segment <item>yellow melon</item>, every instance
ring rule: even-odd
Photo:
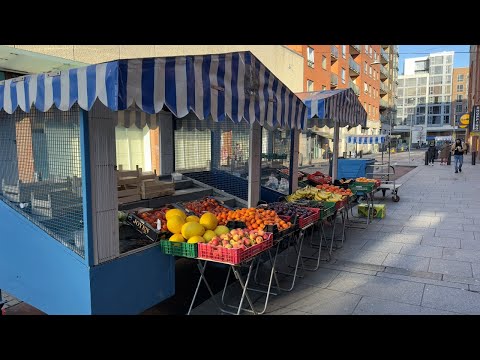
[[[174,208],[176,209],[171,209],[166,212],[165,215],[166,219],[168,220],[173,216],[178,216],[182,218],[185,222],[186,216],[186,215],[182,210],[178,209]]]
[[[199,223],[205,227],[205,229],[209,230],[213,230],[217,227],[218,223],[218,219],[217,218],[213,213],[207,212],[201,216]]]
[[[189,239],[194,236],[200,236],[204,235],[205,231],[205,229],[203,226],[196,222],[187,222],[182,226],[181,231],[182,234],[184,238],[188,240]]]
[[[197,222],[198,224],[199,220],[199,217],[195,215],[191,215],[186,218],[186,222]]]
[[[187,242],[192,244],[197,243],[205,243],[205,239],[201,236],[192,236]]]
[[[187,240],[180,234],[173,234],[169,239],[169,241],[174,242],[184,242]]]
[[[170,219],[167,220],[167,226],[168,230],[174,234],[180,234],[181,232],[182,227],[185,223],[184,219],[182,217],[174,215],[175,216],[171,216]]]
[[[204,234],[203,237],[207,242],[211,240],[213,238],[217,236],[215,232],[211,230],[207,230]]]

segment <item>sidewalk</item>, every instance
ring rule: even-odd
[[[434,167],[421,165],[398,180],[404,183],[399,190],[400,202],[394,203],[388,195],[383,201],[377,192],[377,201],[387,205],[387,218],[375,220],[366,230],[349,229],[343,249],[335,250],[331,262],[323,261],[319,270],[315,272],[306,271],[292,292],[272,296],[267,313],[274,314],[480,314],[480,166],[464,165],[462,173],[455,174],[452,166],[441,166],[437,162]],[[210,299],[194,310],[198,314],[218,314]]]

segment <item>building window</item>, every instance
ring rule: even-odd
[[[373,49],[371,46],[369,49],[369,56],[372,57],[373,57]]]
[[[444,118],[444,124],[448,124],[450,123],[450,119],[449,115],[445,115]]]
[[[424,61],[415,61],[415,72],[427,71],[428,69],[428,61],[426,60],[422,60]]]
[[[398,79],[398,86],[400,87],[404,87],[404,81],[405,83],[404,79]]]
[[[439,115],[432,115],[428,116],[428,124],[431,125],[439,125],[441,122],[441,116]]]
[[[369,95],[372,96],[372,88],[370,84],[369,87]]]
[[[418,97],[417,103],[420,104],[425,104],[426,102],[426,97]]]
[[[405,83],[405,87],[415,87],[416,85],[416,79],[414,78],[408,78]]]
[[[422,95],[426,95],[426,87],[424,86],[420,87],[418,87],[417,90],[417,94],[418,96]]]
[[[462,84],[458,84],[457,87],[457,92],[463,92],[464,90],[464,85]]]
[[[364,104],[364,108],[366,112],[368,108],[367,109],[367,105],[365,101]]]
[[[364,83],[364,92],[367,93],[368,93],[368,85],[365,81]]]
[[[372,77],[372,68],[370,65],[369,70],[369,76]]]
[[[444,105],[444,114],[449,114],[450,112],[450,105]]]
[[[458,74],[457,77],[457,82],[463,82],[464,80],[464,74]]]
[[[326,66],[327,62],[326,61],[326,57],[324,56],[322,56],[322,69],[326,70]]]
[[[307,47],[307,63],[309,67],[313,68],[314,66],[314,49],[310,47]]]
[[[307,81],[307,91],[314,91],[314,81],[308,80]]]
[[[342,56],[345,60],[346,58],[346,47],[347,47],[346,45],[342,45]]]
[[[365,53],[368,54],[369,46],[370,45],[365,45],[364,50],[365,48]]]
[[[407,88],[406,91],[406,96],[416,96],[416,90],[418,90],[414,87],[410,88]]]
[[[437,106],[429,106],[428,110],[428,114],[440,114],[441,112],[441,106],[439,105]]]
[[[453,56],[452,55],[448,55],[446,58],[446,64],[452,64],[453,60]]]
[[[426,85],[427,83],[427,77],[421,77],[417,79],[417,85],[419,86]]]
[[[424,116],[416,116],[415,123],[416,125],[420,125],[424,124],[425,118]]]
[[[374,61],[377,61],[377,53],[378,52],[374,51]]]
[[[371,104],[369,104],[368,107],[368,113],[370,116],[371,112]]]
[[[368,65],[366,61],[364,64],[364,73],[367,74],[368,74]]]
[[[342,68],[341,75],[341,79],[343,84],[345,84],[346,75],[345,70],[346,69]]]
[[[444,86],[444,94],[450,94],[451,92],[451,85],[448,85]]]
[[[322,85],[322,91],[326,90],[326,86],[324,85]]]
[[[409,97],[407,98],[406,99],[406,105],[415,105],[415,97]]]
[[[418,106],[416,109],[416,114],[419,115],[425,114],[425,106]]]
[[[398,90],[397,88],[397,95],[399,96],[403,96],[404,94],[404,90],[403,88],[399,88]]]
[[[457,104],[456,107],[456,112],[458,113],[462,112],[463,108],[463,105],[461,104]]]
[[[457,96],[456,101],[459,102],[463,101],[463,95],[461,94],[457,94]]]

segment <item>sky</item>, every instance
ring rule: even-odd
[[[399,45],[399,74],[403,74],[404,62],[405,58],[411,58],[425,56],[431,53],[437,52],[448,51],[455,51],[454,60],[454,68],[461,67],[468,67],[469,63],[469,45]]]

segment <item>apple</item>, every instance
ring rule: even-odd
[[[246,248],[246,246],[242,244],[240,246],[239,244],[239,249],[245,250]]]
[[[234,229],[230,231],[231,236],[232,235],[236,235],[237,234],[237,230]]]
[[[262,230],[259,230],[258,233],[258,235],[262,236],[266,233]]]
[[[251,243],[250,239],[245,239],[243,242],[245,246],[250,246],[251,244]]]
[[[265,233],[264,235],[263,233],[263,239],[267,240],[269,237],[269,235]]]
[[[229,244],[228,240],[223,240],[222,243],[223,246],[225,246]]]
[[[255,240],[256,236],[255,234],[250,234],[249,237],[250,240]]]
[[[234,239],[232,240],[238,241],[240,239],[240,235],[237,234],[232,237]]]
[[[256,238],[256,243],[259,244],[263,242],[263,237],[259,236]]]
[[[219,245],[219,241],[215,239],[213,239],[210,243],[214,246],[218,246]]]
[[[226,244],[224,247],[228,249],[232,248],[234,247],[230,244]]]

